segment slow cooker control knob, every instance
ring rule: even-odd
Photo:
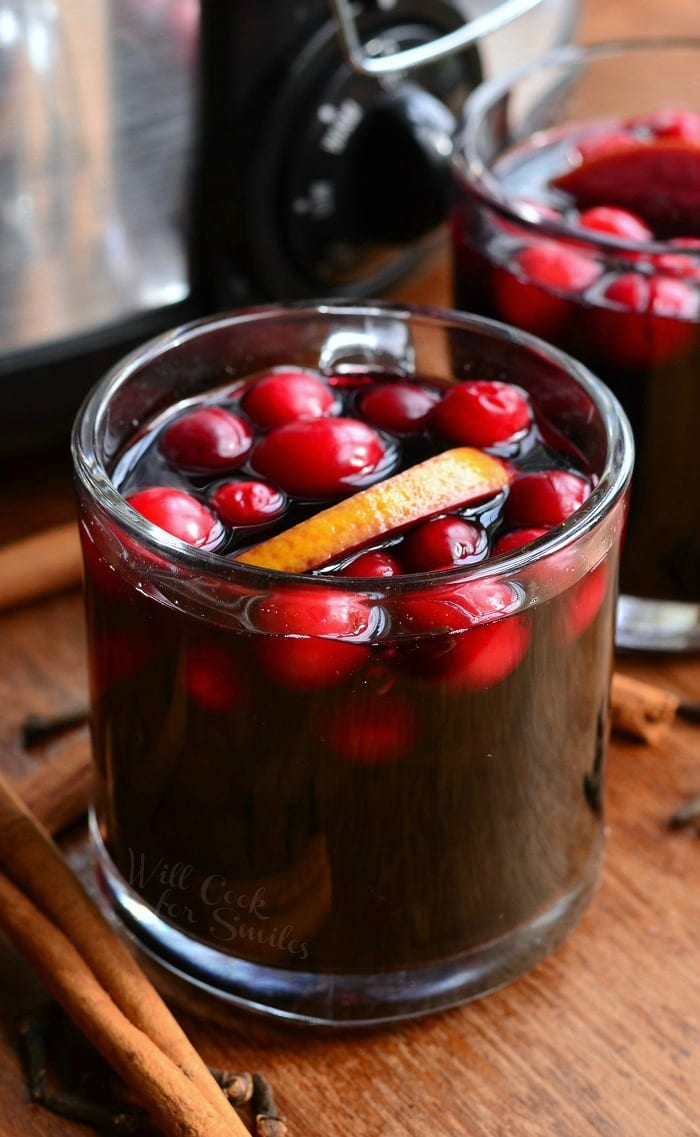
[[[480,58],[476,47],[423,69],[416,82],[397,75],[381,80],[355,72],[341,55],[335,25],[327,25],[294,61],[284,86],[268,113],[275,129],[255,147],[245,214],[256,240],[251,246],[254,274],[267,293],[279,297],[326,295],[370,295],[379,293],[406,272],[419,254],[414,242],[441,222],[445,212],[454,116],[481,77]],[[390,13],[379,10],[362,22],[366,46],[385,54],[431,41],[442,32],[462,26],[463,16],[454,4],[430,0],[431,24],[416,15],[426,7],[420,0],[398,0]]]
[[[368,113],[355,139],[348,176],[348,197],[353,215],[352,221],[364,238],[371,241],[399,243],[415,240],[439,224],[444,215],[450,180],[449,164],[455,120],[451,112],[439,99],[417,86],[405,84],[394,93],[380,99]]]

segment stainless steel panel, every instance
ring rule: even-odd
[[[182,300],[189,293],[184,239],[194,113],[197,0],[0,0],[0,353],[17,350],[115,324],[123,318]]]

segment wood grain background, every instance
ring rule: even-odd
[[[700,737],[698,729],[678,722],[661,749],[616,741],[611,750],[608,804],[609,843],[602,885],[579,929],[558,952],[524,979],[480,1002],[415,1023],[379,1031],[344,1036],[278,1029],[243,1016],[223,1028],[184,1015],[184,1023],[208,1061],[227,1068],[260,1070],[270,1077],[294,1137],[427,1137],[700,1137],[700,842],[693,833],[669,834],[663,820],[687,797],[700,790]],[[45,756],[24,756],[16,737],[20,721],[29,710],[54,712],[84,698],[85,681],[81,600],[72,593],[0,619],[0,762],[13,777],[37,767]],[[20,960],[0,943],[0,1133],[53,1137],[83,1134],[86,1129],[52,1117],[28,1103],[15,1050],[16,1018],[40,1005],[46,997]],[[41,462],[0,468],[0,540],[8,540],[72,515],[70,477],[64,453]],[[700,0],[588,0],[580,32],[586,39],[634,33],[700,34]],[[700,696],[700,663],[697,659],[641,660],[626,656],[619,664],[631,673],[696,697]],[[401,298],[439,304],[449,302],[448,272],[442,256],[396,293]],[[78,835],[67,846],[78,867],[89,875],[87,843]]]

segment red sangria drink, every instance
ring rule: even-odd
[[[479,995],[521,973],[550,952],[580,918],[597,879],[603,844],[602,800],[618,551],[632,461],[631,433],[617,401],[583,367],[533,338],[476,318],[379,304],[258,309],[189,326],[151,343],[118,366],[90,396],[75,427],[74,444],[84,550],[97,788],[94,829],[104,890],[118,918],[162,967],[227,1002],[306,1021],[358,1024],[417,1014]]]
[[[700,86],[700,43],[651,41],[561,49],[536,66],[482,87],[468,103],[457,147],[457,190],[452,216],[457,305],[537,334],[589,365],[617,395],[631,420],[637,452],[635,482],[622,562],[617,642],[623,646],[680,650],[700,647],[700,458],[695,425],[700,418]]]

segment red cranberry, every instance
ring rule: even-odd
[[[374,386],[360,397],[359,404],[362,416],[375,426],[398,433],[407,433],[421,429],[425,424],[431,410],[439,398],[437,393],[419,385],[406,382],[394,382]]]
[[[239,666],[231,650],[224,645],[215,641],[203,641],[190,645],[186,655],[184,673],[185,688],[191,700],[207,711],[223,712],[239,708],[244,700],[244,680]]]
[[[499,536],[493,547],[493,555],[500,555],[513,552],[533,542],[543,536],[549,531],[545,528],[539,527],[531,527],[511,530],[510,532]]]
[[[503,680],[520,664],[528,649],[530,638],[530,626],[522,616],[510,618],[464,632],[455,637],[451,648],[440,657],[435,673],[449,688],[476,691],[488,688]]]
[[[268,634],[256,638],[256,650],[261,663],[277,682],[296,689],[314,689],[339,683],[359,669],[368,657],[369,649],[365,644],[351,641],[368,640],[372,627],[371,611],[360,600],[349,593],[301,588],[260,601],[255,611],[255,621],[258,628]]]
[[[191,495],[170,487],[153,487],[133,494],[127,499],[130,505],[149,521],[173,536],[196,547],[202,547],[212,544],[220,533],[220,527],[214,515]]]
[[[700,142],[700,114],[684,108],[666,108],[648,117],[629,120],[628,125],[632,127],[641,127],[648,128],[658,138],[678,139],[690,142]]]
[[[370,608],[358,597],[349,592],[337,590],[302,587],[288,590],[260,600],[256,606],[254,619],[256,628],[265,633],[275,635],[320,637],[329,636],[345,640],[369,639],[373,626],[373,616]]]
[[[494,289],[496,301],[502,316],[506,321],[545,338],[556,336],[572,314],[571,304],[564,294],[574,297],[582,294],[599,277],[601,270],[595,260],[560,243],[549,241],[522,248],[513,258],[510,270],[496,268],[494,274]]]
[[[585,229],[617,237],[630,242],[648,242],[653,240],[653,232],[641,219],[631,212],[620,208],[609,206],[596,206],[583,211],[578,218],[578,225]]]
[[[339,575],[357,578],[366,577],[379,578],[400,575],[404,570],[398,559],[390,553],[380,550],[373,550],[359,555],[339,570]]]
[[[600,274],[600,269],[596,262],[582,252],[578,252],[558,242],[551,241],[528,246],[521,251],[516,258],[516,263],[519,270],[529,281],[553,290],[576,293],[584,291]]]
[[[669,241],[669,245],[677,248],[678,252],[662,254],[655,258],[655,263],[659,270],[672,276],[680,277],[700,283],[700,238],[679,238]]]
[[[438,680],[458,689],[481,689],[501,680],[518,665],[526,653],[530,636],[529,626],[520,615],[506,616],[510,612],[517,612],[520,602],[514,590],[504,583],[491,580],[479,580],[452,588],[438,590],[434,595],[407,600],[403,606],[402,619],[404,626],[415,633],[419,639],[404,646],[403,663],[412,673]]]
[[[576,583],[563,597],[566,607],[565,623],[567,639],[572,640],[576,638],[590,627],[601,609],[607,592],[608,578],[607,564],[603,562]]]
[[[284,513],[286,506],[286,498],[281,492],[266,483],[258,481],[240,481],[226,483],[218,487],[212,495],[211,500],[216,512],[223,522],[231,526],[259,525],[274,520]]]
[[[435,409],[431,417],[431,425],[444,437],[453,442],[480,447],[487,447],[507,440],[527,429],[532,422],[532,413],[527,399],[521,391],[510,383],[477,380],[460,383],[451,389]]]
[[[590,494],[590,486],[583,478],[564,470],[547,470],[522,475],[511,485],[504,512],[506,521],[510,524],[527,527],[554,526],[565,520],[583,504]]]
[[[384,695],[372,701],[364,700],[358,704],[355,700],[338,709],[328,723],[325,733],[331,747],[337,756],[350,763],[361,765],[372,765],[396,762],[412,749],[416,736],[415,716],[409,704],[391,695]]]
[[[434,590],[423,596],[406,598],[401,604],[400,612],[403,626],[411,632],[419,636],[442,632],[452,633],[459,632],[487,623],[516,610],[519,602],[515,592],[505,583],[486,579],[478,580]]]
[[[160,440],[160,448],[170,462],[178,466],[195,471],[207,472],[236,468],[245,458],[252,444],[252,433],[250,427],[241,419],[223,408],[214,406],[198,408],[183,415],[166,428]]]
[[[611,356],[622,365],[633,367],[668,361],[683,354],[693,341],[700,302],[697,292],[682,280],[664,276],[647,277],[637,273],[626,273],[618,276],[606,287],[603,297],[617,307],[599,308],[592,312],[594,341],[601,352]]]
[[[330,412],[335,404],[333,393],[318,377],[308,373],[290,370],[273,372],[257,381],[244,396],[243,407],[247,414],[263,429],[271,429],[299,419],[321,417]]]
[[[691,318],[697,314],[698,300],[696,293],[682,282],[661,275],[649,277],[634,273],[626,273],[615,278],[605,291],[606,298],[633,311],[661,316],[673,316]]]
[[[385,460],[385,447],[379,435],[364,423],[348,418],[319,418],[293,422],[277,428],[259,442],[252,459],[255,469],[291,495],[307,498],[336,497],[372,480]]]
[[[401,554],[410,570],[419,572],[447,568],[472,562],[486,552],[486,538],[482,528],[454,515],[433,519],[421,524],[406,536],[401,546]]]

